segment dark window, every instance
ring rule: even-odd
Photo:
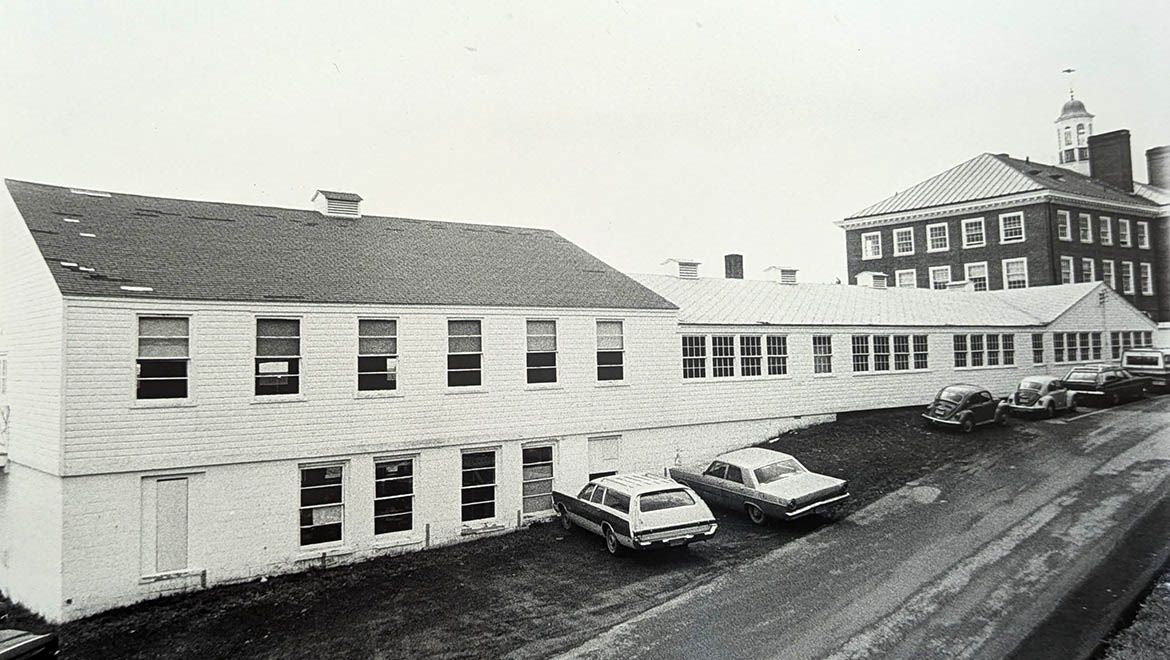
[[[714,378],[735,376],[735,336],[712,336],[712,374]]]
[[[744,483],[741,469],[736,466],[728,465],[726,477],[727,480],[741,484]]]
[[[397,346],[397,328],[395,320],[359,319],[358,356],[358,391],[387,391],[396,389],[398,357]]]
[[[413,461],[409,459],[398,459],[375,462],[374,525],[375,535],[412,530],[413,496]]]
[[[478,386],[482,384],[482,345],[481,324],[480,320],[449,320],[448,325],[448,353],[447,376],[449,387]]]
[[[523,468],[522,482],[523,512],[527,514],[550,510],[553,508],[553,449],[550,445],[540,447],[525,447],[522,452]]]
[[[927,335],[913,335],[914,359],[914,369],[928,369],[928,342]]]
[[[257,356],[255,360],[255,394],[259,396],[264,395],[297,394],[299,390],[300,343],[299,320],[293,319],[263,319],[257,319]]]
[[[494,451],[480,451],[478,452],[465,452],[462,456],[461,519],[465,522],[495,518],[496,455]]]
[[[343,483],[343,466],[304,467],[300,468],[300,542],[302,546],[341,541],[342,537],[344,514]]]
[[[706,378],[706,336],[700,335],[688,335],[682,337],[683,373],[683,379]]]
[[[768,375],[787,375],[787,337],[783,335],[767,335],[766,341],[768,364]]]
[[[716,461],[711,464],[705,471],[704,474],[708,476],[713,476],[719,478],[725,478],[728,466],[724,463]]]
[[[890,336],[886,335],[875,335],[872,337],[873,345],[873,366],[875,371],[890,371]]]
[[[527,382],[531,384],[540,383],[555,383],[557,379],[557,339],[556,322],[552,320],[528,320],[527,325]]]
[[[141,399],[179,399],[188,397],[189,335],[189,319],[185,317],[139,317],[136,398]]]
[[[602,505],[627,513],[629,512],[630,499],[628,495],[616,491],[612,489],[607,489]]]
[[[760,376],[762,373],[761,359],[762,361],[761,338],[758,336],[740,336],[741,376]]]
[[[597,321],[597,377],[599,381],[618,381],[624,379],[624,342],[622,321]]]

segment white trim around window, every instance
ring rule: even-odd
[[[1150,249],[1149,230],[1149,223],[1146,221],[1136,221],[1137,245],[1139,249]]]
[[[964,273],[964,279],[972,284],[975,291],[984,291],[989,289],[988,262],[984,261],[981,262],[967,263],[963,265]]]
[[[1123,293],[1131,295],[1135,293],[1134,280],[1134,262],[1126,261],[1121,262],[1122,268],[1122,285]]]
[[[917,278],[916,269],[913,268],[909,269],[895,270],[895,288],[917,288]]]
[[[882,256],[882,243],[880,230],[873,232],[866,232],[861,235],[862,260],[867,260],[880,259]]]
[[[1108,259],[1103,259],[1101,268],[1102,272],[1102,281],[1112,289],[1116,290],[1116,276],[1114,260]]]
[[[1100,245],[1113,245],[1112,224],[1110,216],[1100,216],[1098,220],[1099,238]]]
[[[986,236],[984,218],[974,218],[961,221],[962,233],[962,246],[964,249],[982,247],[986,245]],[[971,231],[972,228],[978,228],[974,231]]]
[[[929,267],[929,280],[931,289],[945,289],[947,283],[951,282],[951,265],[944,266]],[[945,272],[945,279],[942,277]]]
[[[1022,243],[1026,240],[1024,217],[1024,212],[999,214],[1000,244]]]
[[[1080,242],[1089,244],[1093,243],[1093,239],[1092,218],[1090,213],[1080,213],[1078,216],[1078,233]]]
[[[1060,256],[1060,284],[1070,284],[1076,282],[1075,259],[1070,256]]]
[[[926,225],[925,229],[927,245],[925,251],[929,253],[949,251],[949,226],[946,222],[930,224]],[[933,230],[941,228],[941,233],[935,236]],[[936,238],[938,240],[936,245]]]
[[[1142,295],[1149,296],[1154,295],[1152,264],[1143,262],[1139,264],[1140,290]]]
[[[1088,257],[1081,257],[1081,274],[1083,282],[1092,282],[1097,280],[1097,276],[1095,264],[1095,259]]]
[[[1118,244],[1122,247],[1131,247],[1130,221],[1128,219],[1120,218],[1118,220]]]
[[[1003,282],[1003,288],[1007,289],[1028,288],[1029,284],[1027,261],[1027,257],[1022,257],[1011,259],[1004,259],[1001,263]]]
[[[905,227],[893,230],[893,248],[895,256],[904,256],[913,255],[915,252],[913,227]],[[903,243],[907,240],[909,244],[908,249],[904,249]]]
[[[1057,238],[1062,241],[1072,241],[1071,218],[1070,212],[1066,210],[1057,210]]]

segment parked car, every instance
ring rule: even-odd
[[[977,385],[965,384],[953,384],[942,388],[921,416],[933,425],[943,425],[958,429],[964,432],[971,432],[977,426],[985,424],[1005,424],[1007,416],[1005,402],[991,395],[989,391]]]
[[[701,471],[681,468],[670,468],[669,473],[672,478],[691,487],[710,503],[746,513],[753,523],[762,524],[769,518],[789,520],[812,514],[849,497],[846,480],[811,472],[791,455],[758,447],[752,447],[729,452],[717,457]]]
[[[1107,364],[1089,364],[1072,367],[1062,380],[1070,390],[1075,390],[1078,401],[1090,400],[1115,406],[1125,400],[1140,399],[1151,384],[1151,378],[1143,376],[1135,376],[1122,368]]]
[[[590,481],[576,496],[554,491],[554,506],[566,531],[576,525],[603,536],[609,554],[617,555],[625,548],[640,550],[661,547],[675,547],[709,539],[715,535],[717,524],[708,506],[691,488],[665,477],[646,474],[623,474],[603,477]]]
[[[1170,348],[1131,348],[1124,350],[1122,354],[1121,367],[1136,376],[1145,376],[1151,379],[1150,388],[1170,391]]]
[[[59,644],[57,636],[51,633],[45,634],[39,634],[21,630],[11,629],[2,629],[0,633],[0,660],[46,660],[58,657],[59,651]]]
[[[1006,407],[1009,412],[1028,414],[1033,413],[1041,413],[1051,418],[1059,411],[1064,410],[1076,412],[1076,393],[1066,387],[1061,379],[1051,376],[1029,376],[1022,379],[1015,390],[1006,401]]]

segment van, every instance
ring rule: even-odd
[[[1164,391],[1170,390],[1170,348],[1162,347],[1158,348],[1131,348],[1123,350],[1121,366],[1133,374],[1150,377],[1152,388]]]

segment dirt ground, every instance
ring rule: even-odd
[[[755,527],[740,513],[716,511],[721,528],[714,539],[688,548],[610,558],[600,538],[579,530],[565,534],[557,524],[539,524],[512,534],[433,550],[175,596],[112,611],[60,626],[51,626],[0,598],[0,626],[59,632],[63,658],[107,659],[234,658],[415,658],[547,657],[763,554],[850,513],[942,465],[971,462],[985,452],[998,450],[1019,437],[1020,420],[1005,428],[983,427],[968,435],[924,428],[916,408],[844,416],[837,422],[786,433],[767,445],[794,454],[811,469],[848,479],[853,497],[827,515]]]

